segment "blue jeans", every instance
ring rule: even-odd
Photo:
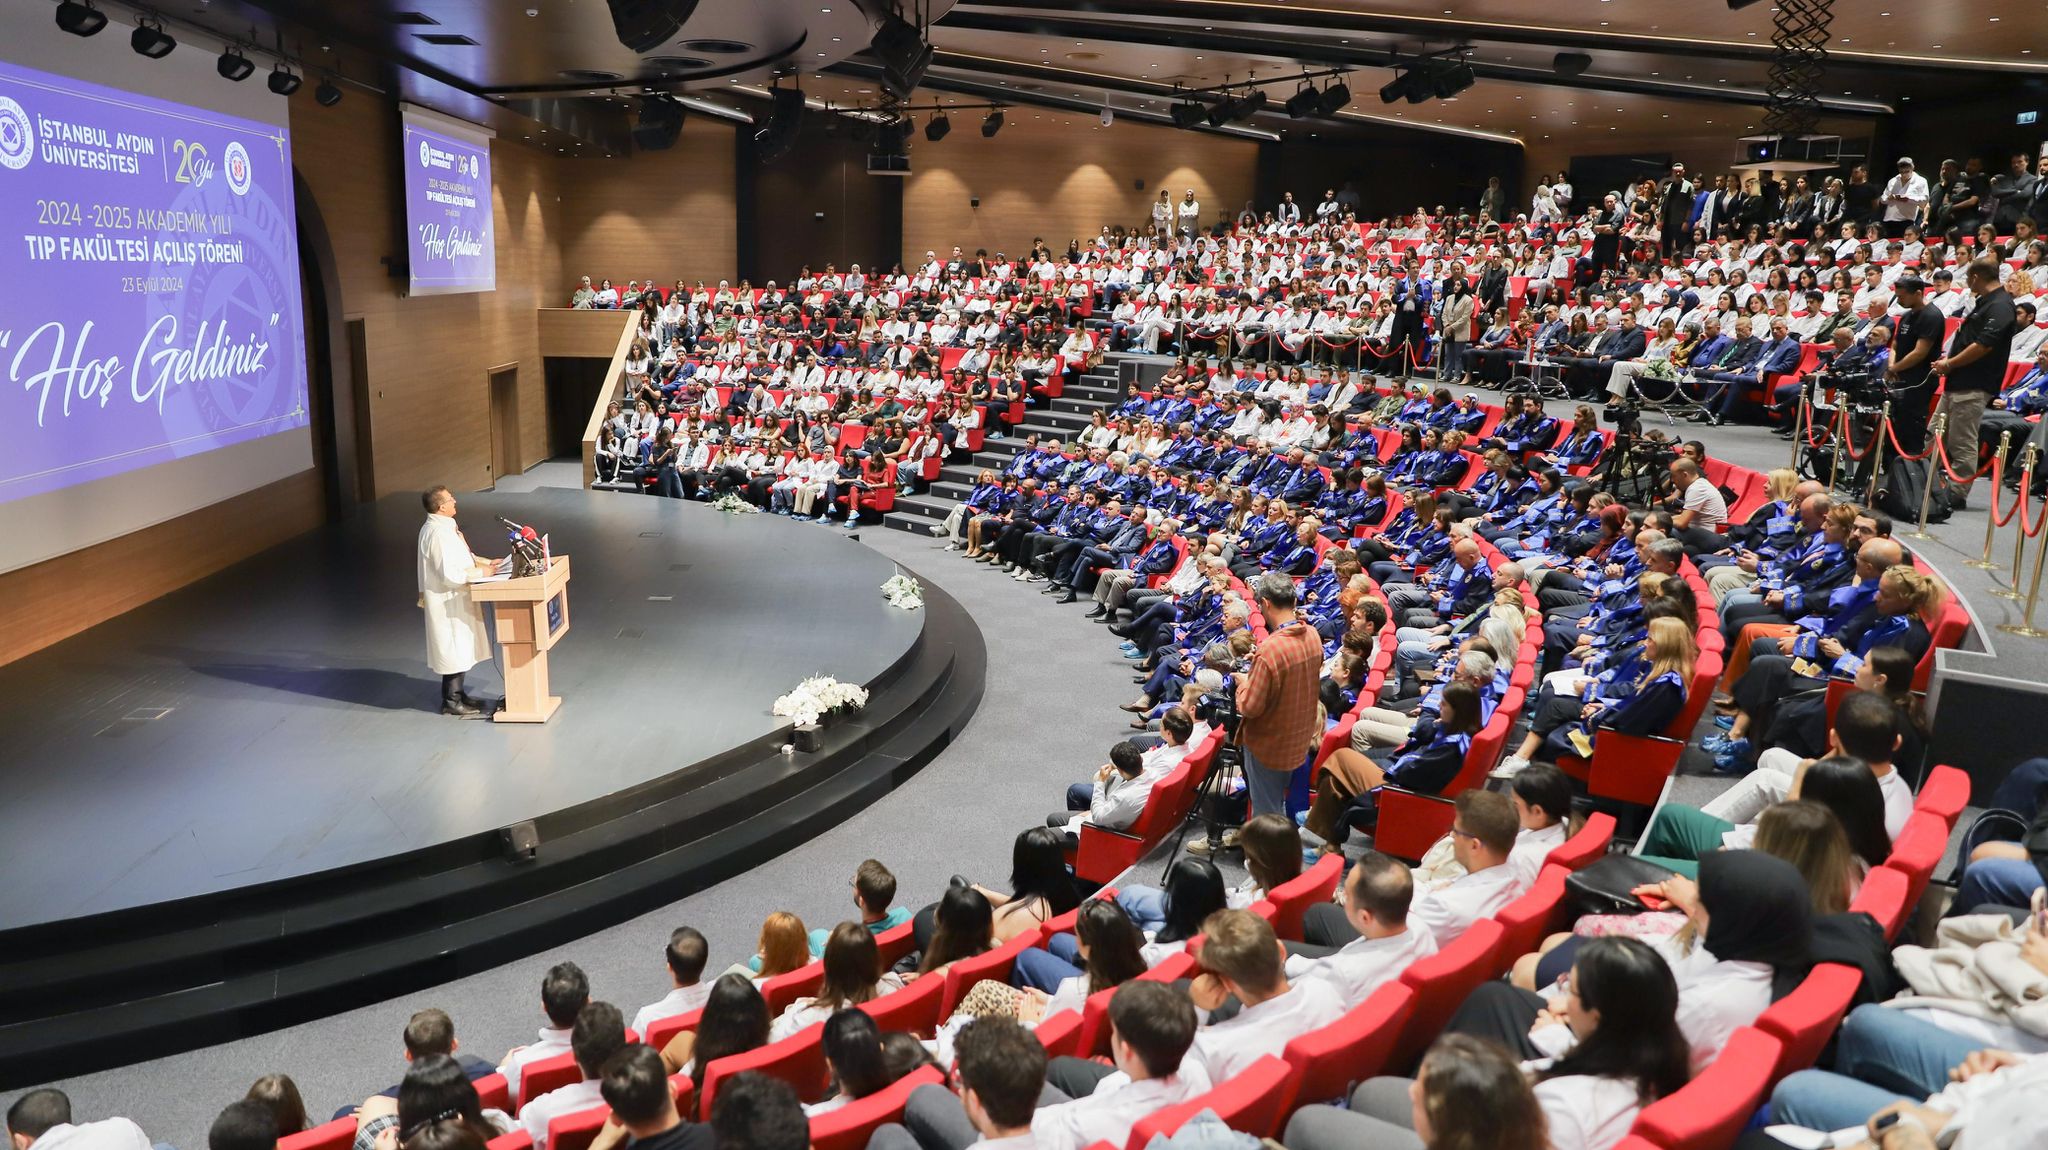
[[[1846,1018],[1839,1036],[1835,1072],[1808,1070],[1792,1074],[1779,1084],[1772,1097],[1773,1120],[1820,1130],[1833,1130],[1864,1124],[1875,1112],[1898,1100],[1920,1103],[1947,1086],[1949,1072],[1980,1046],[1976,1042],[1948,1032],[1909,1013],[1874,1004],[1859,1007]]]
[[[1032,947],[1019,952],[1015,961],[1010,981],[1014,986],[1040,989],[1049,993],[1056,990],[1064,980],[1081,975],[1083,971],[1079,965],[1055,954],[1051,950]],[[1060,935],[1056,939],[1063,937],[1071,940],[1072,935]]]
[[[1286,816],[1293,769],[1270,769],[1258,761],[1247,747],[1243,754],[1245,772],[1250,800],[1250,813],[1252,817],[1269,812]]]
[[[1093,793],[1093,784],[1085,782],[1070,785],[1066,793],[1066,810],[1075,812],[1086,811],[1091,808]]]
[[[1967,862],[1949,914],[1968,914],[1984,906],[2025,907],[2029,905],[2033,892],[2044,885],[2043,875],[2031,860],[1994,858]]]
[[[2048,794],[2048,758],[2034,758],[2018,764],[1999,785],[1989,806],[2012,810],[2030,820],[2038,813],[2044,794]]]

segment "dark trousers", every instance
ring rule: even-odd
[[[1487,982],[1478,987],[1455,1012],[1445,1027],[1445,1033],[1457,1033],[1490,1040],[1524,1060],[1545,1057],[1529,1040],[1529,1031],[1546,1004],[1541,996],[1503,982]]]

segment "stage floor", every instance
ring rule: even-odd
[[[524,495],[461,495],[460,524],[481,553],[505,551],[498,514],[547,530],[557,551],[574,556],[570,631],[550,659],[561,711],[543,727],[442,718],[414,597],[418,497],[396,495],[364,508],[356,520],[313,532],[0,670],[0,724],[8,743],[0,784],[0,930],[201,895],[357,864],[465,837],[617,792],[764,737],[786,722],[769,714],[772,700],[812,673],[865,683],[891,667],[917,644],[925,614],[889,607],[878,591],[895,566],[836,530],[765,515],[729,516],[694,503],[544,488]],[[471,694],[499,695],[498,673],[486,664],[470,674]]]

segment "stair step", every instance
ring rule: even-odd
[[[980,469],[966,466],[949,466],[941,469],[940,477],[942,481],[964,485],[971,487]]]
[[[934,483],[927,494],[929,498],[944,499],[957,502],[971,493],[973,486],[970,482],[946,480]]]
[[[931,520],[908,515],[893,511],[885,515],[882,524],[884,528],[930,537],[929,530],[932,524]]]
[[[891,514],[905,514],[923,520],[928,527],[932,522],[943,521],[950,513],[956,501],[941,501],[922,496],[898,496]]]

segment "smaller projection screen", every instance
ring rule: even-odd
[[[492,131],[408,104],[402,105],[404,186],[408,240],[410,295],[454,294],[495,290],[495,267],[490,150]]]

